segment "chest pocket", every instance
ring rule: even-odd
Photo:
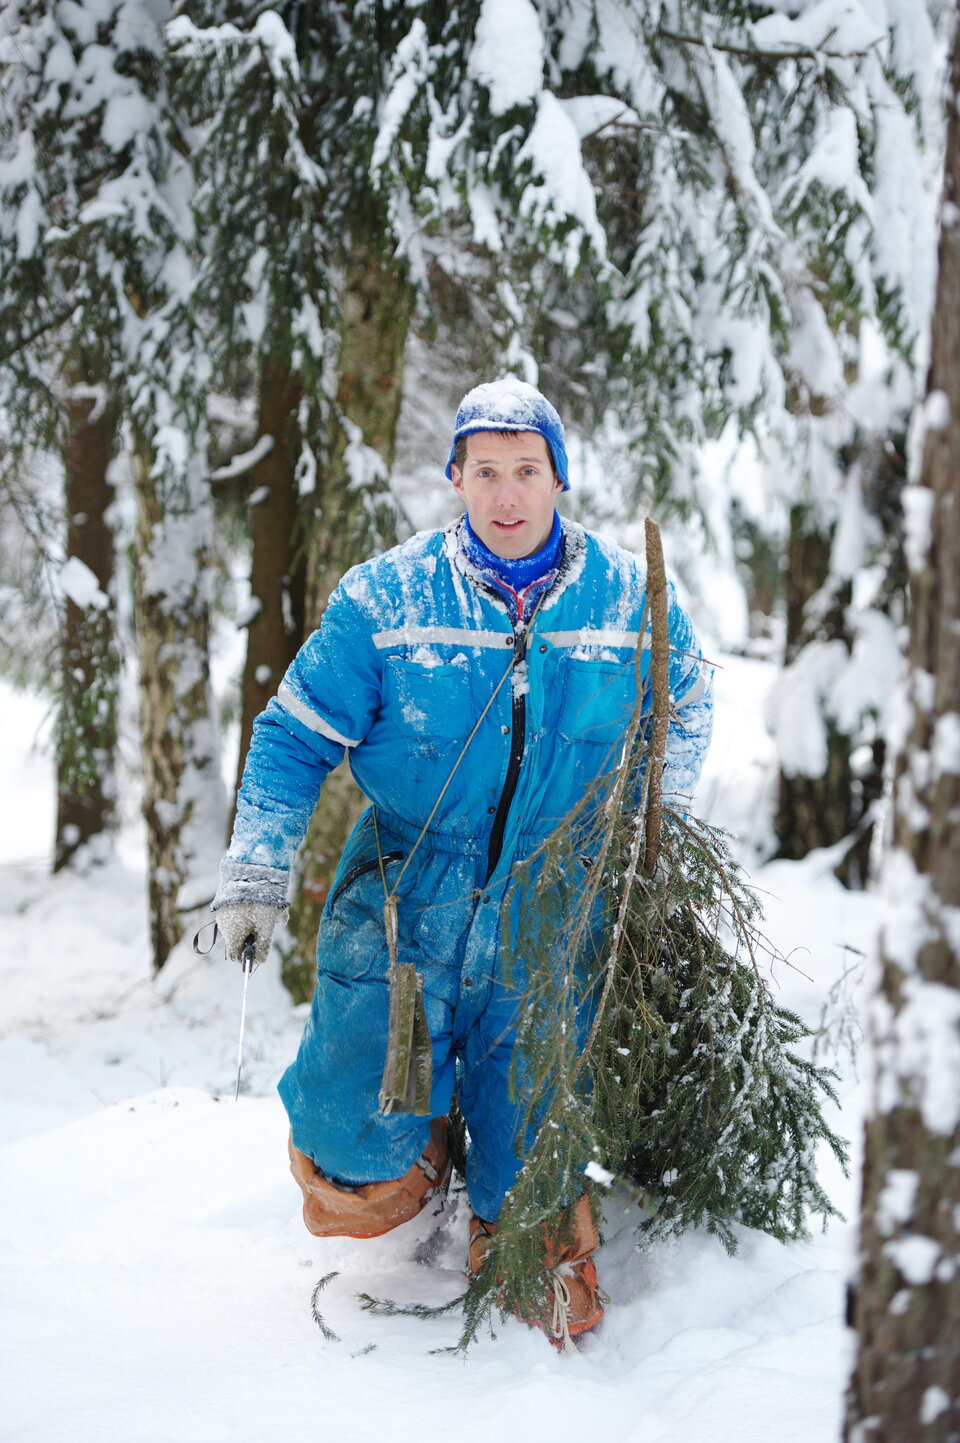
[[[595,743],[610,748],[622,739],[631,718],[636,702],[636,669],[632,658],[623,662],[582,660],[567,657],[563,670],[563,692],[558,731],[569,741]]]
[[[428,665],[391,654],[386,658],[383,683],[383,706],[385,718],[404,735],[417,738],[465,739],[473,725],[470,684],[466,666],[450,663]]]

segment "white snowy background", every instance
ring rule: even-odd
[[[845,1220],[790,1247],[744,1229],[735,1258],[705,1233],[638,1250],[635,1207],[617,1196],[609,1197],[598,1273],[611,1301],[604,1324],[575,1357],[558,1356],[543,1337],[511,1319],[463,1357],[436,1353],[458,1339],[458,1314],[429,1321],[372,1317],[356,1301],[359,1292],[432,1305],[453,1298],[464,1286],[466,1204],[452,1200],[440,1217],[422,1216],[380,1241],[315,1240],[304,1231],[285,1155],[286,1121],[273,1086],[296,1047],[304,1010],[291,1006],[272,966],[261,968],[250,984],[243,1092],[233,1101],[242,979],[216,952],[200,960],[183,944],[156,981],[149,976],[141,834],[131,817],[115,862],[84,876],[47,874],[54,798],[42,702],[0,690],[0,793],[6,801],[0,844],[0,1268],[0,1437],[7,1443],[106,1443],[298,1443],[314,1436],[341,1443],[417,1440],[446,1433],[468,1443],[495,1438],[653,1443],[825,1443],[838,1437],[851,1342],[843,1323],[844,1289],[854,1258],[857,1187],[825,1155],[822,1175]],[[831,875],[831,857],[817,854],[804,862],[760,865],[753,879],[766,898],[767,934],[794,965],[774,969],[776,994],[815,1027],[827,1019],[825,1046],[841,1071],[842,1115],[829,1119],[859,1148],[863,1064],[855,1005],[860,963],[874,945],[880,899],[844,891]],[[743,856],[753,856],[768,823],[774,757],[763,714],[777,671],[763,660],[720,656],[717,727],[698,807],[738,835]],[[315,1283],[335,1271],[320,1301],[338,1341],[325,1341],[311,1314]]]

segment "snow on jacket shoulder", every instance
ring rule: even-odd
[[[484,587],[459,549],[459,526],[423,534],[348,572],[331,598],[320,627],[299,650],[276,696],[257,720],[242,782],[230,859],[276,869],[288,869],[316,802],[323,778],[348,750],[353,774],[363,793],[391,818],[419,830],[448,783],[430,826],[432,845],[473,851],[487,846],[508,777],[514,787],[502,841],[502,867],[528,852],[566,816],[595,778],[616,764],[621,738],[635,708],[637,682],[636,654],[645,605],[645,567],[636,557],[565,521],[565,557],[556,580],[536,611],[523,660],[515,655],[515,635],[503,601]],[[669,585],[671,717],[663,791],[675,805],[685,806],[697,782],[711,730],[711,670],[703,663],[693,629]],[[642,644],[640,672],[645,705],[649,706],[649,635]],[[460,765],[457,758],[476,729]]]

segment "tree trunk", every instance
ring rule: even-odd
[[[209,901],[214,889],[215,859],[222,850],[225,816],[216,731],[211,711],[208,650],[209,614],[207,590],[211,540],[211,510],[202,457],[190,461],[185,475],[174,477],[157,464],[150,445],[140,436],[134,450],[137,516],[136,624],[140,683],[140,726],[143,769],[143,812],[147,826],[149,915],[154,971],[159,970],[184,933],[184,913]]]
[[[413,304],[413,291],[405,272],[373,246],[368,250],[353,248],[342,301],[342,336],[338,375],[337,405],[342,419],[332,424],[327,466],[319,494],[311,542],[307,623],[317,626],[326,601],[344,571],[373,552],[387,548],[397,541],[397,518],[386,484],[394,458],[396,431],[402,395],[404,352]],[[321,911],[346,838],[365,802],[344,765],[326,781],[300,856],[296,891],[283,953],[283,979],[296,1001],[309,999],[314,987],[316,938]],[[366,479],[357,473],[364,458],[372,465]]]
[[[879,989],[871,1013],[875,1061],[874,1095],[866,1127],[859,1280],[853,1302],[858,1351],[848,1394],[847,1443],[955,1443],[960,1437],[960,928],[960,646],[960,96],[960,28],[952,58],[943,213],[926,416],[928,422],[919,481],[909,495],[908,528],[911,581],[909,725],[895,769],[893,839],[884,870],[889,909],[880,947]]]
[[[814,849],[832,845],[850,834],[859,818],[854,806],[852,771],[850,761],[851,741],[827,720],[827,765],[822,775],[814,777],[780,771],[776,828],[779,857],[798,861]],[[792,663],[806,644],[813,640],[826,641],[841,639],[849,648],[850,642],[843,615],[851,597],[848,585],[832,600],[828,610],[812,625],[807,608],[829,577],[832,537],[814,528],[809,506],[798,505],[791,509],[786,575],[786,665]]]
[[[297,408],[301,393],[300,381],[283,365],[266,362],[260,378],[259,434],[273,437],[273,450],[253,469],[251,503],[251,603],[257,608],[249,623],[246,654],[241,691],[241,726],[237,788],[251,739],[253,720],[276,691],[284,672],[304,639],[306,578],[306,550],[296,476],[300,447]]]
[[[116,632],[115,547],[111,508],[115,495],[106,474],[114,452],[118,418],[112,401],[70,393],[67,403],[68,431],[64,448],[67,565],[75,575],[65,604],[56,731],[57,802],[54,871],[67,866],[82,847],[90,860],[104,859],[115,823],[115,774],[120,658]],[[91,378],[79,362],[68,375],[68,382],[86,384]]]

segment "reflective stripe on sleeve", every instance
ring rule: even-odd
[[[711,679],[709,669],[701,661],[700,673],[694,683],[676,704],[676,710],[681,709],[700,699],[705,694]]]
[[[286,683],[281,683],[277,693],[277,700],[283,708],[310,730],[338,744],[348,748],[359,745],[360,739],[350,739],[344,736],[294,694]]]

